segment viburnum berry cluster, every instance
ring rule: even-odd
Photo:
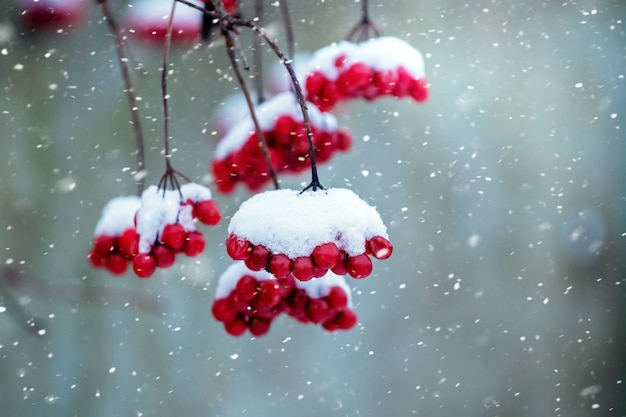
[[[284,314],[302,323],[320,324],[327,331],[351,329],[358,322],[345,276],[359,279],[371,276],[375,260],[385,260],[393,254],[393,248],[386,227],[377,211],[349,189],[323,187],[318,177],[317,164],[330,161],[336,152],[348,152],[354,142],[335,115],[328,113],[341,101],[360,98],[370,101],[386,96],[426,101],[428,93],[422,54],[396,37],[382,36],[367,14],[367,0],[361,0],[363,18],[350,32],[348,39],[318,50],[296,75],[293,67],[293,44],[287,57],[262,27],[260,17],[244,20],[236,0],[136,0],[129,9],[124,25],[139,38],[165,41],[161,81],[164,117],[164,143],[165,171],[158,185],[143,189],[143,141],[137,102],[130,81],[124,42],[105,0],[98,0],[115,40],[132,117],[138,158],[136,175],[140,197],[119,197],[108,203],[97,226],[89,259],[94,267],[103,268],[117,275],[123,274],[130,264],[137,277],[151,277],[157,268],[170,268],[178,255],[197,256],[204,250],[205,240],[196,223],[216,225],[221,217],[208,188],[191,182],[171,166],[167,81],[169,48],[175,40],[208,40],[213,31],[221,36],[249,115],[241,117],[241,107],[220,128],[220,137],[210,167],[214,187],[221,193],[231,193],[240,182],[250,191],[260,191],[271,181],[276,189],[259,193],[244,201],[231,218],[225,243],[226,252],[235,262],[219,278],[212,313],[230,335],[239,336],[248,331],[255,337],[266,334],[277,317]],[[288,73],[292,89],[268,94],[262,86],[261,59],[255,59],[255,92],[251,93],[240,67],[246,60],[239,43],[239,27],[246,27],[256,32],[275,54]],[[281,189],[278,174],[298,174],[310,167],[311,181],[302,191]],[[291,33],[290,19],[285,18],[287,34]],[[181,186],[177,180],[180,176],[189,182]],[[237,51],[245,59],[236,59]]]
[[[299,281],[288,275],[280,279],[265,271],[252,271],[242,262],[235,262],[220,276],[212,309],[212,313],[215,319],[222,322],[227,333],[234,336],[240,336],[247,330],[254,336],[262,336],[268,332],[274,319],[283,313],[303,323],[319,324],[328,331],[352,329],[358,319],[352,308],[350,292],[343,278],[330,272],[315,280],[304,282]]]
[[[395,37],[386,36],[371,39],[357,44],[347,41],[343,41],[323,48],[314,53],[309,63],[309,68],[305,82],[305,91],[307,99],[313,103],[322,111],[331,111],[338,102],[349,99],[361,98],[372,101],[384,96],[392,96],[397,98],[410,97],[421,103],[428,99],[428,86],[424,73],[424,63],[421,53],[402,40]]]
[[[349,189],[334,189],[301,192],[284,189],[257,194],[243,203],[231,219],[228,229],[229,236],[226,241],[226,250],[233,260],[243,260],[250,270],[267,270],[279,279],[292,274],[298,280],[305,281],[325,275],[329,270],[338,275],[348,274],[354,278],[364,278],[371,274],[373,266],[370,256],[379,259],[387,259],[394,249],[389,241],[385,226],[376,210],[362,200]]]
[[[285,92],[268,99],[256,108],[257,118],[267,146],[271,163],[277,173],[284,172],[299,173],[309,168],[309,145],[302,114],[299,110],[296,98],[292,92]],[[271,180],[267,162],[264,158],[252,120],[249,116],[242,120],[218,143],[212,164],[212,169],[218,190],[225,193],[231,192],[238,182],[243,182],[250,191],[258,191]],[[320,163],[327,162],[336,151],[348,151],[352,144],[352,137],[346,130],[338,128],[337,118],[329,114],[323,114],[314,105],[309,105],[309,111],[316,161]]]
[[[118,275],[125,273],[129,263],[138,277],[147,278],[153,275],[157,268],[169,268],[175,263],[176,255],[182,253],[190,257],[198,256],[205,249],[205,238],[196,226],[196,220],[207,225],[216,225],[221,220],[221,215],[208,188],[193,183],[182,185],[179,190],[165,190],[152,186],[145,190],[140,198],[132,196],[115,198],[106,205],[99,221],[96,226],[93,246],[88,257],[94,267],[104,267],[112,273]]]

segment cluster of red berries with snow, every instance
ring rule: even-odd
[[[133,272],[141,278],[147,278],[153,275],[157,268],[168,268],[173,265],[177,254],[182,253],[190,257],[198,256],[204,250],[205,242],[204,235],[196,228],[196,220],[207,225],[214,225],[220,222],[221,216],[209,189],[194,183],[181,186],[179,190],[166,190],[153,186],[145,190],[141,197],[119,197],[112,200],[105,206],[101,218],[96,226],[94,243],[88,257],[94,267],[104,267],[112,273],[118,275],[125,273],[128,265],[132,263]]]
[[[21,24],[28,29],[44,29],[55,30],[70,27],[79,23],[84,19],[90,5],[90,0],[19,0],[17,3]]]
[[[223,323],[228,334],[240,337],[247,329],[254,336],[261,336],[267,333],[275,318],[284,313],[303,323],[321,324],[323,328],[330,331],[351,329],[356,323],[357,317],[352,308],[349,289],[342,277],[331,273],[312,281],[301,282],[290,276],[280,279],[265,271],[250,271],[242,261],[232,265],[220,276],[212,309],[212,313],[216,320]]]
[[[229,235],[226,241],[227,252],[232,259],[244,261],[248,268],[254,271],[266,270],[278,278],[284,278],[291,274],[300,281],[306,281],[323,276],[330,271],[338,275],[348,274],[354,278],[365,278],[372,272],[373,267],[370,256],[379,259],[387,259],[392,253],[393,247],[387,236],[386,228],[376,210],[348,189],[330,189],[322,191],[305,191],[301,193],[293,190],[284,189],[265,192],[254,196],[243,203],[231,219],[228,230]]]
[[[428,99],[428,86],[424,73],[424,61],[421,53],[402,40],[394,37],[383,36],[355,44],[347,41],[342,41],[319,50],[312,56],[308,73],[305,81],[306,97],[322,111],[331,111],[338,102],[346,99],[361,98],[371,101],[383,96],[411,97],[420,103]]]
[[[302,114],[293,92],[284,92],[262,103],[256,110],[257,119],[265,140],[273,167],[276,172],[300,173],[310,167],[308,140]],[[257,191],[270,181],[271,177],[254,126],[252,119],[250,115],[242,120],[218,143],[212,165],[212,170],[217,188],[222,192],[227,193],[232,191],[238,182],[243,182],[250,191]],[[323,163],[329,160],[336,151],[346,151],[352,146],[352,138],[345,130],[339,129],[336,117],[320,111],[309,103],[308,108],[315,152],[316,162]]]

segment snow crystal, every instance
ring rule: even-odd
[[[286,189],[263,192],[244,202],[233,216],[227,231],[247,240],[256,245],[262,245],[274,253],[282,253],[293,259],[300,256],[309,256],[315,247],[324,243],[333,242],[351,256],[355,256],[365,252],[365,240],[378,235],[388,238],[385,226],[376,210],[363,201],[353,192],[347,189],[330,189],[323,191],[307,191],[301,194],[297,191]]]
[[[275,96],[264,102],[254,110],[260,127],[262,131],[268,131],[273,130],[274,124],[279,117],[284,115],[289,116],[294,120],[301,123],[303,120],[301,109],[293,92],[285,92]],[[217,145],[215,155],[216,159],[223,159],[230,154],[239,150],[246,142],[249,136],[255,129],[251,116],[248,114],[245,118],[238,123]],[[316,106],[308,102],[307,105],[310,122],[322,131],[329,131],[336,130],[338,125],[336,118],[330,114],[320,112]]]
[[[102,235],[119,236],[127,229],[133,227],[134,223],[134,216],[140,205],[140,198],[136,196],[122,196],[111,199],[102,210],[102,214],[95,228],[95,236]]]
[[[398,38],[389,36],[383,36],[356,44],[347,41],[343,41],[328,46],[317,51],[311,58],[309,72],[320,71],[330,80],[336,80],[339,73],[334,60],[341,55],[346,56],[346,63],[361,62],[376,70],[392,70],[402,66],[414,76],[422,79],[425,75],[423,56],[419,51],[406,42]]]

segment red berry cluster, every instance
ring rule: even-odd
[[[231,219],[225,244],[228,255],[233,259],[243,261],[250,270],[257,271],[265,270],[280,279],[292,275],[301,282],[324,276],[329,270],[338,275],[349,275],[354,278],[364,278],[370,275],[373,267],[371,257],[381,260],[389,258],[393,251],[393,246],[387,237],[386,228],[375,208],[370,206],[350,190],[333,188],[320,191],[299,192],[286,189],[268,191],[255,195],[243,203]]]
[[[427,101],[428,95],[428,88],[426,80],[422,78],[417,78],[410,74],[407,69],[401,66],[394,70],[376,70],[361,62],[346,63],[346,56],[339,56],[336,61],[337,68],[340,72],[337,80],[330,80],[321,72],[316,71],[308,74],[305,84],[307,99],[324,111],[331,111],[339,101],[356,98],[362,98],[368,101],[372,101],[384,96],[392,96],[397,98],[410,97],[419,102]]]
[[[85,16],[89,6],[88,0],[66,0],[62,1],[54,0],[18,0],[19,15],[22,23],[27,29],[55,29],[71,27],[81,22]]]
[[[94,239],[93,245],[88,257],[92,266],[98,268],[105,268],[114,275],[120,275],[125,273],[129,264],[138,253],[139,237],[134,227],[125,230],[118,236],[107,234],[97,235]]]
[[[264,137],[275,172],[300,173],[310,168],[309,147],[304,121],[292,112],[297,105],[291,91],[278,95],[261,105],[257,111],[260,117],[266,118],[261,122]],[[251,120],[248,118],[241,122],[243,127],[236,128],[220,141],[211,166],[217,188],[224,193],[232,192],[238,182],[243,182],[251,192],[259,190],[271,180],[270,174],[256,134],[253,130]],[[316,163],[326,163],[336,151],[348,151],[352,144],[352,139],[348,132],[337,128],[336,119],[330,115],[323,115],[309,103],[309,110],[311,114],[311,126]],[[223,149],[233,148],[228,152]]]
[[[290,276],[279,279],[267,273],[250,271],[242,262],[231,266],[222,276],[218,285],[218,295],[212,306],[212,313],[215,319],[223,323],[226,331],[233,336],[240,336],[248,329],[253,336],[262,336],[268,332],[272,323],[280,314],[285,313],[303,323],[321,324],[323,328],[330,331],[351,329],[356,323],[357,316],[350,306],[347,289],[338,276],[323,277],[318,280],[327,286],[322,290],[312,287],[321,287],[317,282],[307,288],[307,283],[300,283]]]
[[[310,255],[297,257],[293,259],[282,253],[273,253],[263,245],[254,245],[247,240],[231,233],[226,240],[226,247],[228,255],[235,260],[242,260],[250,270],[256,271],[265,270],[279,278],[284,278],[292,275],[300,281],[306,281],[323,276],[330,270],[337,275],[349,275],[354,278],[365,278],[371,274],[373,267],[372,262],[369,256],[382,260],[391,256],[394,247],[389,240],[382,236],[374,236],[366,241],[366,251],[351,257],[346,251],[339,249],[334,242],[328,242],[316,246]]]
[[[384,96],[390,96],[398,98],[410,97],[419,102],[427,101],[428,95],[428,85],[423,75],[423,61],[420,53],[398,39],[390,37],[381,37],[358,44],[352,44],[346,41],[320,50],[312,59],[305,83],[306,98],[324,112],[332,110],[338,102],[349,99],[360,98],[372,101]]]
[[[93,246],[89,254],[90,261],[93,266],[99,268],[103,267],[117,275],[123,274],[131,262],[135,274],[141,278],[151,277],[157,268],[167,268],[173,265],[177,254],[182,253],[191,257],[197,256],[204,250],[205,242],[203,234],[195,228],[194,219],[206,225],[216,225],[221,219],[219,209],[210,196],[209,190],[196,184],[187,184],[182,186],[180,191],[165,191],[152,186],[143,193],[141,200],[131,197],[124,197],[112,200],[103,211],[103,215],[97,226]],[[181,202],[180,195],[186,199]]]

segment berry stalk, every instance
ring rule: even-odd
[[[97,0],[101,7],[102,12],[107,23],[110,31],[113,36],[116,52],[118,56],[124,87],[129,104],[134,135],[137,152],[137,169],[136,173],[137,191],[138,196],[142,194],[145,184],[145,176],[143,172],[145,168],[145,158],[143,132],[141,126],[138,107],[136,97],[131,83],[128,66],[128,59],[124,52],[123,41],[118,25],[111,12],[107,0]]]

